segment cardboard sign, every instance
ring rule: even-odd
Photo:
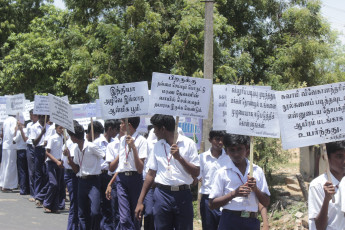
[[[25,121],[29,121],[30,119],[30,110],[33,109],[34,109],[34,102],[30,102],[29,100],[26,100],[25,106],[24,113],[23,113]]]
[[[4,96],[0,96],[0,104],[6,104],[6,97]]]
[[[6,112],[6,104],[0,104],[0,122],[4,122],[4,121],[8,116]]]
[[[77,104],[71,105],[72,107],[73,115],[74,119],[84,118],[97,117],[101,117],[100,111],[99,111],[96,103],[91,103],[87,104]]]
[[[186,117],[193,117],[205,119],[208,118],[209,105],[210,101],[212,82],[212,80],[208,79],[196,78],[184,76],[159,73],[153,73],[151,89],[150,106],[149,110],[151,114],[163,114]]]
[[[61,98],[55,96],[49,93],[48,98],[50,114],[50,120],[55,123],[73,132],[74,132],[73,117],[72,108],[70,104],[68,102]]]
[[[276,92],[278,113],[281,129],[281,135],[283,148],[287,149],[326,143],[345,139],[345,124],[344,120],[345,110],[345,82],[337,83],[312,87],[307,88]]]
[[[24,94],[19,94],[15,95],[6,95],[6,106],[7,114],[10,115],[16,115],[19,113],[24,111],[25,98]]]
[[[49,106],[49,100],[48,96],[40,95],[35,95],[34,100],[34,108],[33,113],[37,115],[50,115]]]
[[[258,87],[238,85],[227,85],[227,132],[234,134],[265,137],[280,138],[280,133],[278,117],[276,106],[277,107],[274,91]]]
[[[148,114],[148,99],[149,101],[148,92],[148,85],[146,81],[142,81],[144,82],[140,82],[121,84],[100,86],[98,87],[99,91],[99,99],[101,103],[102,110],[102,114],[104,119],[116,119],[141,116]]]

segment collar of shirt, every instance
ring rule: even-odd
[[[247,164],[246,169],[244,175],[243,175],[233,162],[229,156],[230,161],[225,165],[226,169],[232,170],[234,172],[241,178],[242,178],[241,181],[245,183],[246,183],[247,179],[247,175],[249,174],[250,164],[249,160],[247,159],[245,159]],[[257,166],[254,163],[253,166],[253,172]],[[243,179],[245,180],[242,181],[242,179]]]

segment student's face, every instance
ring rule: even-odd
[[[220,151],[221,149],[222,151],[223,145],[223,137],[212,137],[214,138],[210,139],[209,140],[212,146],[212,149]]]
[[[121,132],[125,133],[126,132],[126,128],[125,121],[123,120],[121,120],[120,127]]]
[[[345,150],[339,150],[334,153],[330,154],[329,159],[330,168],[331,170],[336,172],[345,176]]]
[[[163,139],[164,139],[164,129],[163,127],[159,128],[158,126],[154,125],[153,124],[154,129],[154,133],[156,136],[158,140]]]
[[[248,149],[246,145],[240,144],[238,145],[233,145],[225,148],[226,152],[230,157],[233,162],[237,164],[240,163],[245,160],[245,159],[247,155]]]
[[[73,143],[77,143],[77,138],[76,137],[71,135],[70,138]]]
[[[59,126],[55,128],[57,133],[60,135],[64,134],[63,133],[63,127],[61,126]]]

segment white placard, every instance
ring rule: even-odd
[[[0,96],[0,104],[6,104],[6,97],[4,96]]]
[[[235,134],[264,137],[279,138],[280,136],[279,121],[276,107],[277,107],[275,96],[275,91],[270,90],[258,87],[239,85],[227,85],[227,132]]]
[[[4,122],[4,121],[8,116],[6,112],[6,104],[0,104],[0,122]]]
[[[65,100],[61,98],[55,96],[49,93],[48,98],[49,102],[50,118],[51,121],[73,132],[74,132],[73,117],[72,109],[70,104]]]
[[[100,114],[96,103],[90,103],[88,104],[75,104],[71,105],[72,107],[73,117],[74,119],[85,118],[96,117],[100,117]]]
[[[29,100],[26,100],[25,106],[24,113],[23,113],[25,121],[29,121],[30,119],[30,113],[29,113],[31,109],[34,109],[34,102],[30,102]]]
[[[205,119],[208,118],[209,105],[210,101],[212,82],[210,79],[196,78],[184,76],[159,73],[153,73],[151,89],[150,104],[149,110],[151,114],[164,114],[176,116],[201,118]]]
[[[326,143],[345,139],[345,104],[345,82],[337,83],[312,87],[279,92],[276,92],[279,120],[280,120],[282,144],[284,149],[287,149]]]
[[[6,95],[6,105],[7,114],[10,115],[16,115],[19,113],[24,111],[25,99],[25,95],[23,94],[18,94],[16,95]]]
[[[148,114],[148,99],[149,101],[148,92],[148,85],[146,81],[141,82],[129,83],[112,85],[98,86],[99,94],[99,98],[102,110],[103,119],[116,119],[141,116]]]
[[[33,113],[37,115],[50,115],[49,106],[49,100],[48,96],[40,95],[35,95],[34,100],[34,108]]]

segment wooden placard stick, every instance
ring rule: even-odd
[[[47,120],[47,115],[45,115],[44,126],[45,128]]]
[[[94,140],[94,131],[93,122],[93,118],[92,117],[90,118],[91,122],[91,131],[92,143]]]
[[[176,144],[178,136],[178,130],[179,116],[176,116],[175,123],[174,138],[174,142],[172,143]]]
[[[250,164],[250,177],[253,177],[253,157],[254,141],[254,137],[252,136],[250,136],[250,154],[249,158]]]
[[[330,182],[332,182],[331,174],[329,166],[328,156],[327,153],[326,144],[321,144],[321,155],[324,159],[326,163],[326,168],[327,180]],[[333,195],[332,198],[332,203],[335,203],[335,199]]]

